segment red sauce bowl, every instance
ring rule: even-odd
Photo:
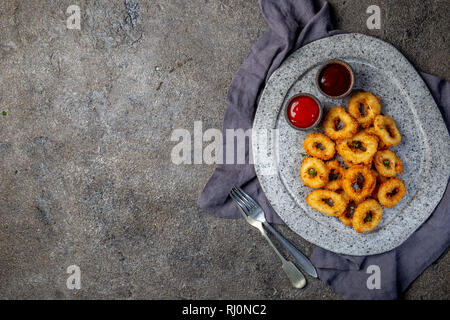
[[[284,114],[286,122],[293,128],[299,130],[304,131],[309,130],[317,126],[320,122],[322,118],[323,110],[322,106],[320,102],[317,98],[310,94],[304,93],[299,93],[290,98],[287,102],[284,108]]]

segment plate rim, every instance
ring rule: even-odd
[[[255,171],[261,186],[267,198],[274,209],[287,226],[306,240],[316,245],[337,253],[361,256],[377,254],[392,250],[408,239],[411,234],[421,226],[432,213],[444,194],[448,182],[450,157],[450,144],[446,127],[441,114],[427,86],[412,64],[393,45],[374,37],[357,33],[345,33],[323,38],[310,43],[298,49],[288,56],[285,60],[270,76],[261,94],[253,123],[252,138],[253,160]],[[300,230],[284,219],[282,212],[287,209],[279,207],[277,201],[279,194],[274,194],[270,188],[266,188],[267,178],[262,172],[264,168],[259,160],[260,140],[255,134],[260,126],[261,118],[264,117],[263,113],[268,106],[264,106],[265,99],[275,78],[294,60],[302,56],[307,49],[329,42],[339,41],[342,37],[354,41],[368,41],[372,44],[386,47],[398,60],[397,65],[401,65],[406,77],[411,81],[403,81],[396,77],[407,90],[411,98],[411,88],[412,82],[420,86],[420,97],[431,106],[431,110],[422,108],[415,108],[416,116],[420,122],[426,144],[425,161],[427,173],[431,170],[442,169],[446,170],[446,179],[441,179],[436,187],[436,191],[428,200],[427,213],[419,213],[414,223],[409,224],[408,228],[403,229],[403,234],[395,238],[380,248],[373,246],[369,248],[367,244],[353,246],[351,250],[333,245],[333,240],[342,238],[342,233],[331,230],[326,239],[317,240],[304,230]],[[293,202],[296,210],[304,213],[298,216],[300,220],[308,220],[314,229],[320,228],[320,223],[312,218]],[[423,128],[423,116],[430,116],[430,110],[433,117],[438,119],[437,124]],[[413,203],[417,201],[415,196],[402,210],[410,210]],[[362,235],[370,242],[377,239],[369,234]],[[281,98],[285,97],[290,88],[296,81],[290,83],[288,88],[284,94],[280,92]],[[274,108],[277,118],[283,104]],[[447,157],[436,154],[435,150],[443,150]],[[420,185],[415,192],[423,192],[424,186]],[[271,155],[277,150],[267,150],[266,155]],[[433,135],[433,132],[443,133],[443,129],[446,135]],[[424,173],[423,182],[428,176]],[[281,180],[277,171],[276,177]],[[372,54],[379,54],[379,50]],[[340,57],[338,52],[335,57]],[[391,223],[396,221],[395,217]],[[429,139],[430,135],[434,139]]]

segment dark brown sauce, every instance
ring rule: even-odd
[[[319,85],[323,92],[330,96],[339,96],[347,92],[351,85],[351,75],[349,70],[345,66],[338,63],[332,63],[325,67],[320,74],[319,79]]]

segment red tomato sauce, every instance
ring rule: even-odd
[[[311,126],[316,122],[319,117],[320,111],[319,106],[316,101],[312,98],[308,96],[300,96],[293,99],[288,106],[287,111],[287,115],[291,123],[295,126],[301,128],[307,128]]]

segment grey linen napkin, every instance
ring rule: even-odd
[[[316,247],[313,252],[311,259],[318,271],[319,277],[333,288],[342,297],[350,299],[396,299],[418,275],[442,254],[450,244],[450,188],[447,187],[446,193],[433,214],[422,226],[399,247],[386,253],[364,257],[341,255]],[[342,32],[334,29],[331,23],[328,3],[323,0],[260,0],[260,7],[269,27],[265,34],[256,42],[231,83],[227,97],[227,108],[224,119],[223,130],[224,138],[226,129],[247,129],[251,128],[259,97],[267,80],[289,54],[309,42],[337,34]],[[257,180],[253,164],[219,164],[201,194],[198,203],[201,208],[218,216],[226,218],[241,218],[240,214],[228,196],[230,189],[235,185],[240,186],[261,204],[269,221],[275,223],[283,223],[270,205]],[[421,73],[442,113],[448,128],[450,111],[450,83],[437,77]],[[368,271],[369,266],[377,266],[380,271],[380,289],[368,289],[367,280],[371,275]],[[222,150],[226,150],[226,138]],[[246,163],[249,157],[247,149]]]

